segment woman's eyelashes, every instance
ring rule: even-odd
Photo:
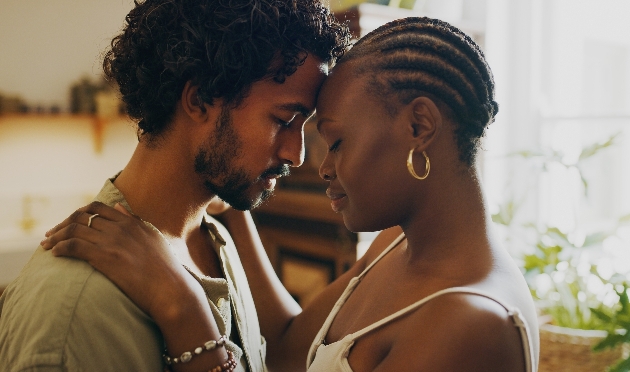
[[[341,139],[337,139],[329,148],[328,151],[331,152],[337,152],[339,148],[341,141]]]

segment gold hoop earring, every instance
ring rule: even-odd
[[[418,176],[415,171],[413,165],[413,154],[415,150],[415,148],[410,150],[407,160],[407,167],[410,174],[415,178],[419,180],[422,180],[426,179],[429,174],[430,170],[430,161],[425,151],[422,152],[423,156],[424,156],[426,161],[426,166],[425,164],[426,169],[425,174],[422,176]]]

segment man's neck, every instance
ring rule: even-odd
[[[129,204],[134,214],[152,224],[167,236],[186,240],[191,233],[200,226],[204,214],[212,195],[199,186],[200,181],[195,172],[191,161],[166,145],[155,148],[147,146],[140,142],[128,164],[113,184],[120,190]]]

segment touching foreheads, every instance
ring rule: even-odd
[[[480,139],[498,111],[498,105],[494,100],[494,83],[492,73],[479,46],[468,36],[458,29],[440,20],[412,17],[391,22],[376,29],[358,41],[337,64],[360,59],[358,73],[369,77],[369,92],[384,99],[390,111],[395,111],[399,104],[407,104],[420,95],[439,99],[451,109],[456,123],[455,135],[460,154],[460,160],[469,166],[474,163]]]
[[[309,54],[315,55],[325,62],[333,62],[345,51],[349,37],[347,28],[336,20],[320,0],[295,0],[289,1],[267,0],[134,0],[135,6],[127,16],[122,33],[115,37],[105,55],[103,64],[105,75],[118,86],[129,117],[138,121],[139,134],[157,135],[165,131],[173,116],[185,84],[189,81],[196,87],[199,104],[213,104],[215,99],[220,99],[225,103],[236,105],[245,97],[254,82],[270,77],[279,83],[295,72]]]

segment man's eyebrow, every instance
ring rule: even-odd
[[[277,108],[278,108],[285,111],[289,111],[293,113],[299,113],[305,117],[307,118],[311,116],[314,111],[310,109],[304,105],[296,102],[297,103],[289,103],[278,105]]]

